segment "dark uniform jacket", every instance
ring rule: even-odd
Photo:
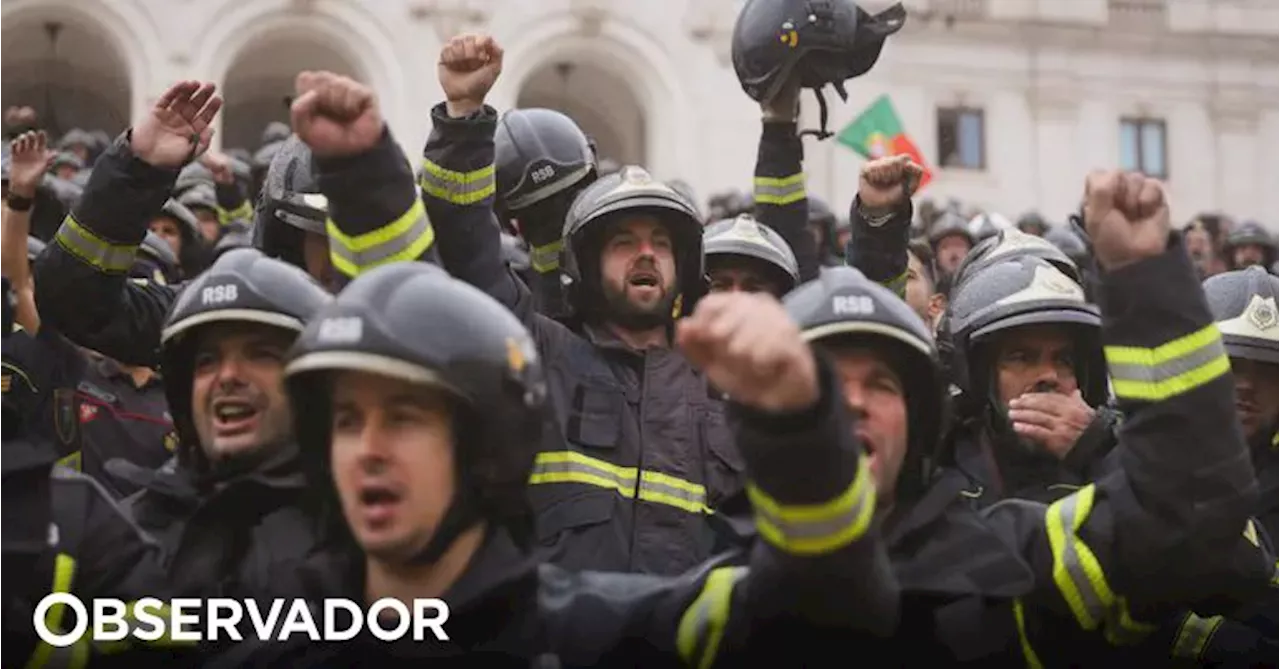
[[[432,114],[435,126],[425,150],[420,188],[426,211],[406,183],[402,195],[378,195],[359,185],[371,175],[382,175],[383,184],[402,168],[403,158],[387,134],[378,150],[340,161],[320,161],[320,177],[334,220],[345,239],[392,239],[363,257],[402,259],[427,245],[418,241],[419,227],[409,222],[429,213],[442,262],[453,275],[487,292],[521,317],[535,337],[544,364],[556,427],[543,442],[531,481],[539,536],[565,568],[677,574],[715,554],[718,536],[709,518],[713,509],[742,491],[743,463],[732,442],[722,401],[679,353],[670,349],[631,350],[601,328],[571,329],[535,312],[528,288],[502,262],[499,231],[492,218],[495,111],[487,108],[471,119],[448,119],[441,104]]]
[[[243,645],[213,667],[386,667],[452,659],[455,666],[586,667],[749,666],[845,666],[855,655],[860,638],[889,631],[897,617],[897,593],[883,554],[864,550],[875,535],[871,512],[875,495],[830,368],[823,364],[823,396],[814,408],[794,416],[772,417],[744,413],[739,438],[755,491],[757,521],[767,539],[751,550],[748,565],[735,566],[729,556],[713,559],[677,577],[591,572],[577,573],[543,563],[517,548],[504,532],[493,530],[462,576],[442,597],[451,607],[444,629],[450,640],[440,643],[429,632],[425,641],[389,643],[366,637],[344,644],[316,644],[299,635],[284,644]],[[344,587],[326,588],[329,595],[364,599],[358,558],[356,567],[337,570],[346,574]],[[790,526],[797,504],[803,504],[812,525]]]

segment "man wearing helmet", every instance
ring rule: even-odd
[[[1255,265],[1268,268],[1277,261],[1277,244],[1274,236],[1255,221],[1247,221],[1230,231],[1223,245],[1223,253],[1230,269],[1241,269]]]
[[[527,288],[502,262],[499,232],[492,215],[495,112],[482,101],[498,75],[501,52],[491,39],[464,35],[444,47],[438,72],[448,101],[432,111],[433,131],[425,148],[421,192],[437,229],[440,257],[451,274],[487,292],[517,314],[531,330],[543,359],[548,361],[549,393],[557,424],[543,440],[531,483],[540,541],[555,560],[569,567],[676,574],[708,558],[717,548],[716,524],[707,512],[742,491],[742,463],[727,428],[723,402],[682,355],[671,348],[670,332],[676,315],[687,312],[705,288],[701,242],[702,226],[691,204],[671,188],[634,165],[592,183],[577,198],[566,218],[561,272],[568,278],[567,300],[573,311],[572,328],[536,312]],[[367,117],[377,107],[370,90],[347,79],[324,73],[300,75],[298,84],[360,102],[321,116],[336,125],[381,128]],[[410,199],[411,190],[382,196],[336,181],[325,192],[332,208],[361,212]],[[352,171],[373,172],[400,160],[396,154],[367,151],[346,161]],[[354,218],[333,218],[343,236]]]
[[[703,234],[703,250],[709,283],[709,291],[713,293],[730,291],[763,292],[780,298],[799,283],[799,267],[789,245],[773,230],[757,222],[747,213],[732,219],[720,221],[706,227]]]
[[[951,467],[933,475],[944,414],[946,387],[927,330],[911,310],[886,289],[850,268],[833,268],[789,294],[783,303],[809,341],[832,356],[847,406],[857,420],[854,428],[870,453],[889,553],[903,588],[904,621],[884,651],[904,666],[944,666],[959,663],[1042,666],[1045,658],[1071,665],[1115,663],[1117,646],[1151,635],[1150,619],[1161,620],[1183,607],[1224,595],[1237,604],[1268,600],[1273,560],[1240,535],[1257,490],[1237,432],[1233,430],[1222,340],[1206,335],[1182,362],[1212,360],[1212,367],[1154,394],[1146,379],[1168,377],[1184,367],[1161,368],[1153,348],[1201,331],[1209,319],[1203,302],[1186,300],[1195,275],[1170,231],[1159,185],[1138,175],[1091,175],[1088,225],[1103,267],[1104,331],[1120,396],[1130,417],[1122,430],[1127,456],[1119,461],[1124,472],[1090,485],[1050,506],[1026,501],[1007,502],[979,511],[967,499],[972,493],[969,477]],[[1205,659],[1222,650],[1216,636],[1204,649]],[[1265,645],[1244,659],[1266,656]],[[1080,555],[1088,555],[1089,571],[1081,567]],[[1213,502],[1188,502],[1203,494]]]
[[[751,553],[748,567],[711,561],[675,578],[609,573],[575,573],[538,563],[526,482],[537,470],[536,438],[544,423],[545,373],[532,336],[502,304],[431,265],[400,263],[375,269],[355,279],[303,334],[287,370],[302,441],[323,501],[317,506],[333,540],[313,567],[335,582],[333,592],[365,602],[440,597],[449,602],[448,616],[425,643],[382,643],[367,633],[347,644],[316,644],[297,635],[287,644],[245,644],[225,656],[225,666],[390,666],[395,660],[467,659],[486,652],[488,661],[557,666],[690,666],[823,663],[862,632],[886,633],[896,620],[897,593],[883,554],[861,550],[871,540],[874,493],[827,366],[814,356],[775,299],[754,295],[711,295],[679,328],[679,341],[717,384],[733,393],[741,426],[739,439],[753,475],[752,498],[761,508],[762,545]],[[809,495],[807,534],[784,521],[799,490]],[[816,523],[815,512],[835,497],[842,512]],[[308,138],[306,120],[296,126]]]

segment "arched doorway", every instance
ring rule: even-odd
[[[329,44],[320,41],[299,29],[298,33],[285,29],[263,34],[246,45],[235,58],[224,80],[223,89],[226,107],[224,111],[221,143],[224,148],[241,147],[254,151],[260,146],[263,130],[273,121],[289,123],[288,105],[294,93],[294,83],[297,73],[306,70],[326,70],[361,79],[363,74],[350,58]]]
[[[646,165],[646,125],[645,109],[626,80],[610,70],[584,59],[578,58],[544,65],[531,74],[524,83],[517,98],[517,108],[541,107],[558,110],[573,118],[588,136],[595,141],[598,154],[602,159],[611,159],[621,164]]]
[[[74,128],[104,131],[111,135],[121,132],[130,124],[131,85],[128,67],[115,42],[98,28],[75,14],[53,11],[6,19],[0,39],[4,40],[0,54],[0,93],[5,108],[12,106],[29,106],[37,111],[42,126],[55,138]]]

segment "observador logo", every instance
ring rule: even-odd
[[[225,598],[160,600],[155,598],[143,598],[133,602],[104,598],[91,600],[89,608],[76,596],[66,593],[51,593],[41,600],[33,614],[33,625],[40,639],[51,647],[68,647],[87,640],[94,643],[134,640],[146,643],[163,641],[196,643],[221,640],[244,641],[246,636],[263,641],[283,641],[303,635],[312,641],[338,642],[352,640],[366,630],[375,638],[385,642],[399,641],[411,633],[414,641],[425,641],[428,629],[437,641],[449,641],[444,625],[449,617],[449,605],[441,599],[379,599],[366,609],[352,600],[334,598],[313,602],[301,599],[275,599],[263,602]],[[49,617],[64,621],[60,629],[50,629]],[[50,615],[58,605],[62,605],[62,616]]]

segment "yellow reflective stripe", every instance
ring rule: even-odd
[[[1188,613],[1181,624],[1175,637],[1171,653],[1172,657],[1198,660],[1214,634],[1223,622],[1223,618],[1219,616],[1213,616],[1209,618],[1202,618],[1193,613]]]
[[[70,555],[59,553],[55,555],[54,568],[54,577],[50,594],[61,593],[70,593],[74,579],[76,567],[76,561]],[[26,669],[34,669],[45,666],[51,659],[56,649],[47,643],[41,642],[37,646],[26,665]],[[46,627],[51,630],[61,630],[63,617],[66,606],[60,602],[54,604],[46,611],[45,618]]]
[[[1104,351],[1112,378],[1113,388],[1117,398],[1147,401],[1160,401],[1190,391],[1227,373],[1231,367],[1221,340],[1221,335],[1216,325],[1212,324],[1197,332],[1166,343],[1153,349],[1125,346],[1105,346]]]
[[[33,392],[39,392],[38,389],[24,370],[8,362],[2,362],[0,367],[19,376]],[[6,377],[4,391],[8,392],[9,388],[8,383],[8,377]]]
[[[442,167],[427,159],[423,159],[420,183],[422,191],[434,197],[456,205],[467,205],[474,204],[494,195],[496,191],[495,169],[492,164],[477,170],[466,172],[453,171]]]
[[[779,549],[790,554],[811,556],[833,552],[860,538],[870,526],[875,507],[875,493],[865,455],[860,460],[857,472],[852,483],[840,496],[826,503],[810,505],[782,505],[751,483],[747,485],[747,494],[754,507],[757,528],[763,538]]]
[[[879,283],[894,292],[900,298],[905,298],[908,275],[908,271],[904,270],[901,274],[897,276]]]
[[[709,573],[700,593],[682,615],[677,630],[677,650],[685,665],[706,669],[714,663],[728,620],[734,586],[747,574],[747,567],[718,567]]]
[[[549,273],[559,268],[559,256],[563,246],[563,240],[560,239],[546,245],[532,248],[530,254],[530,263],[532,268],[539,273]]]
[[[116,244],[100,237],[91,230],[79,224],[71,214],[65,217],[55,236],[55,241],[70,253],[96,269],[105,273],[123,273],[128,271],[134,262],[138,245]]]
[[[78,471],[82,471],[81,451],[77,450],[57,460],[56,464]]]
[[[786,205],[805,199],[806,195],[804,172],[779,178],[769,177],[755,177],[753,181],[755,202],[759,204]]]
[[[226,210],[219,206],[215,209],[218,219],[220,225],[225,225],[240,220],[251,220],[253,216],[253,210],[248,200],[244,200],[239,206],[232,210]]]
[[[1018,634],[1021,651],[1026,665],[1029,669],[1043,669],[1043,664],[1031,644],[1026,631],[1024,608],[1021,598],[1015,598],[1013,602],[1013,613]]]
[[[532,485],[569,483],[584,484],[611,490],[626,498],[667,505],[692,513],[711,513],[706,504],[706,487],[670,475],[652,471],[620,466],[572,451],[538,453],[529,482]]]
[[[1252,518],[1246,521],[1246,526],[1243,535],[1254,547],[1261,548],[1260,541],[1255,524]]]
[[[1052,504],[1046,512],[1045,522],[1053,558],[1053,577],[1055,582],[1082,629],[1091,631],[1103,624],[1105,636],[1110,643],[1118,645],[1135,643],[1154,630],[1155,626],[1135,621],[1130,616],[1125,598],[1117,596],[1110,587],[1098,559],[1078,534],[1091,511],[1097,485],[1091,484]]]
[[[351,236],[344,234],[333,220],[327,220],[326,227],[330,242],[330,253],[333,266],[351,278],[380,265],[394,262],[416,260],[434,244],[434,232],[420,199],[415,198],[409,209],[401,216],[388,224],[367,233]]]

